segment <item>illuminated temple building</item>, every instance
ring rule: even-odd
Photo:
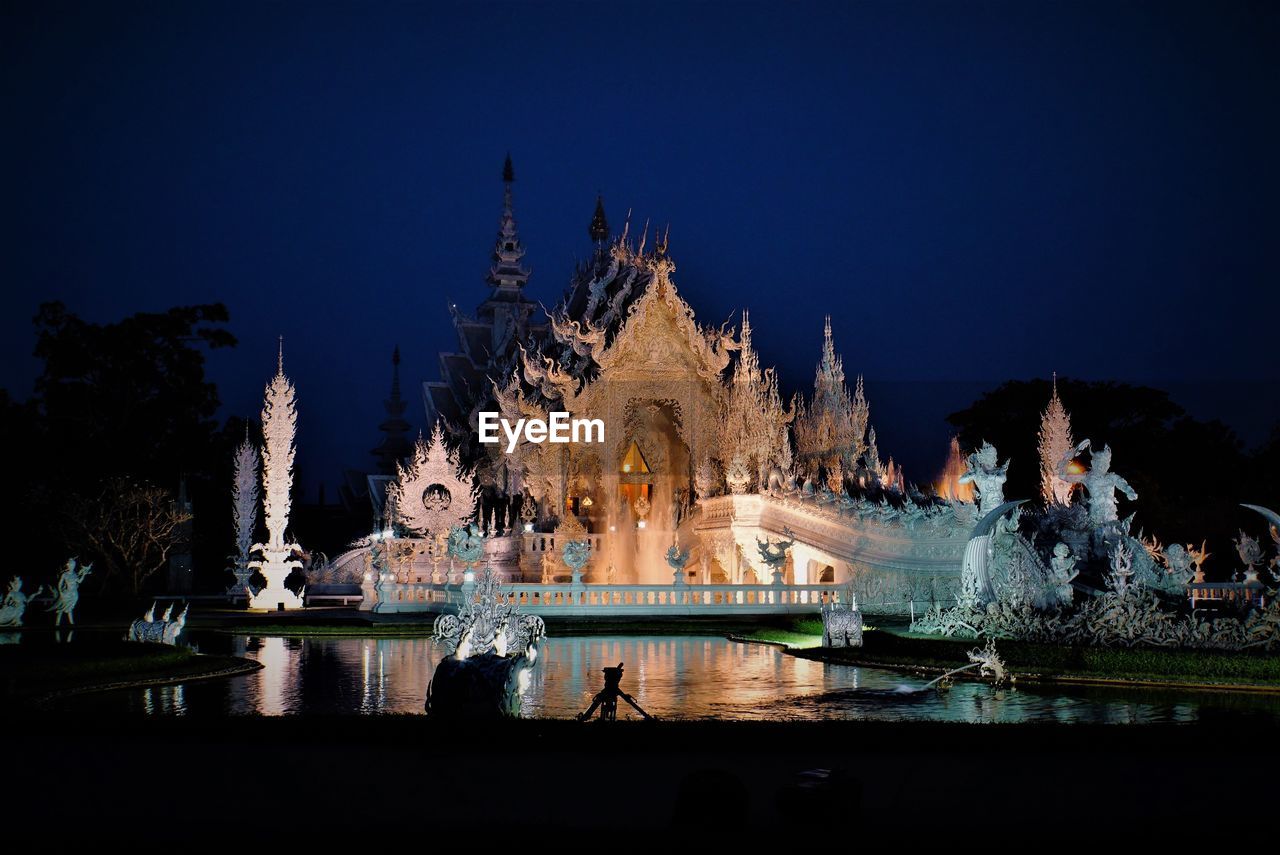
[[[859,376],[851,393],[827,321],[819,348],[814,394],[784,402],[774,370],[760,367],[747,310],[736,328],[703,326],[678,291],[666,234],[633,233],[629,223],[612,236],[600,199],[589,224],[592,253],[577,268],[560,303],[548,312],[524,293],[529,278],[513,208],[514,173],[509,157],[504,168],[504,203],[487,282],[491,293],[471,314],[451,305],[458,347],[439,356],[439,378],[422,384],[427,426],[440,423],[461,464],[474,467],[479,489],[477,522],[490,535],[489,560],[511,581],[567,581],[570,576],[555,547],[558,534],[589,537],[592,554],[585,583],[671,585],[674,573],[663,557],[674,543],[691,554],[684,572],[690,584],[762,584],[771,581],[757,554],[757,540],[795,533],[784,577],[788,584],[861,582],[907,598],[919,587],[927,599],[954,585],[972,515],[964,504],[920,495],[879,454]],[[559,411],[605,422],[605,443],[559,444],[522,442],[513,450],[478,442],[478,413],[497,410],[511,422]],[[398,566],[397,584],[433,583],[427,546]]]

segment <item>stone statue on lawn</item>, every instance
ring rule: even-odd
[[[60,626],[64,615],[70,625],[74,627],[74,610],[79,600],[79,587],[92,569],[92,564],[86,564],[77,568],[77,559],[73,556],[65,564],[53,593],[54,599],[48,610],[56,613],[55,627]]]
[[[39,596],[43,589],[43,585],[29,596],[22,592],[23,580],[15,576],[10,579],[8,590],[0,607],[0,626],[7,627],[19,627],[23,625],[23,617],[29,600]]]

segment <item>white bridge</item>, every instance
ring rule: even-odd
[[[746,494],[716,497],[700,501],[697,512],[681,528],[682,542],[695,542],[687,579],[664,584],[607,584],[596,561],[587,567],[584,580],[574,585],[563,572],[549,582],[524,581],[546,553],[558,554],[560,545],[551,533],[531,533],[489,540],[485,561],[507,580],[508,595],[525,610],[549,616],[767,614],[817,612],[824,601],[847,599],[851,589],[864,612],[905,614],[954,601],[972,521],[954,506],[893,508],[885,504],[827,501],[811,497]],[[337,558],[333,566],[362,581],[362,609],[383,613],[453,610],[470,594],[466,570],[442,554],[440,544],[427,539],[402,538],[388,541],[389,569],[373,573],[368,545]],[[758,558],[757,539],[777,539],[794,538],[782,580],[774,582]],[[608,535],[591,534],[586,537],[594,554],[604,554]]]

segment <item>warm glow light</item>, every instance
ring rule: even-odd
[[[533,523],[529,522],[525,522],[523,528],[524,526],[524,531],[528,533],[533,531]]]
[[[642,519],[637,522],[637,528],[642,529],[646,528],[646,521]]]
[[[630,463],[624,463],[622,468],[624,473],[628,473],[631,472],[632,467]]]
[[[594,504],[590,497],[584,497],[581,501],[581,505],[584,507],[590,507]]]
[[[1087,471],[1085,468],[1079,461],[1073,460],[1066,466],[1066,471],[1070,474],[1078,475],[1083,474]]]
[[[975,500],[975,491],[973,483],[960,483],[960,479],[967,469],[966,463],[957,438],[953,437],[950,444],[949,454],[943,470],[934,486],[935,494],[944,499],[971,502]]]

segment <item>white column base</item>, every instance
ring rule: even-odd
[[[302,609],[304,605],[303,599],[288,589],[281,586],[279,587],[268,587],[263,589],[250,599],[248,607],[253,610],[273,611]]]
[[[284,582],[293,570],[301,567],[301,562],[292,558],[289,550],[277,551],[263,550],[264,560],[254,565],[266,580],[267,585],[250,598],[248,607],[253,610],[274,611],[303,609],[304,599],[284,586]]]

